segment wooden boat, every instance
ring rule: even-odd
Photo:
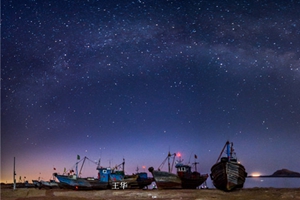
[[[141,172],[136,174],[138,174],[137,184],[138,182],[138,188],[141,189],[148,189],[148,187],[154,180],[153,178],[149,178],[146,172]]]
[[[192,163],[195,165],[195,171],[192,172],[192,167],[189,165],[183,164],[182,161],[179,161],[175,166],[175,167],[177,170],[177,174],[181,180],[182,183],[181,184],[182,188],[187,189],[194,189],[198,187],[204,183],[207,179],[208,178],[208,174],[203,174],[203,175],[198,172],[197,171],[196,167],[198,163],[196,162]]]
[[[133,189],[147,189],[148,187],[154,180],[153,178],[148,178],[148,176],[146,172],[138,172],[132,175],[124,175],[124,181],[128,182],[128,188]]]
[[[25,184],[25,188],[35,188],[35,184],[31,183],[29,183],[26,179]]]
[[[60,186],[63,188],[73,189],[77,190],[96,189],[108,189],[109,187],[110,186],[108,181],[103,182],[98,179],[92,178],[93,177],[87,178],[81,178],[76,175],[59,175],[56,173],[54,173],[54,175],[60,182]],[[110,169],[106,169],[106,168],[102,170],[106,170],[110,171]]]
[[[158,189],[195,189],[205,182],[208,177],[208,175],[207,174],[203,175],[196,171],[192,172],[191,167],[192,166],[183,164],[181,158],[176,165],[175,167],[177,170],[177,174],[172,173],[171,171],[170,162],[169,162],[171,157],[173,157],[173,162],[172,166],[173,168],[175,156],[177,155],[175,153],[171,155],[170,152],[167,157],[161,165],[162,167],[166,160],[168,160],[168,167],[169,167],[168,171],[162,171],[161,172],[160,167],[156,171],[152,166],[148,169],[152,174],[155,181]]]
[[[47,188],[51,189],[54,188],[58,188],[59,187],[59,183],[54,180],[46,181],[41,180],[40,183],[39,189],[40,188]]]
[[[107,168],[100,167],[99,162],[97,167],[98,173],[98,177],[96,178],[91,177],[83,178],[79,177],[77,171],[77,166],[79,162],[77,162],[76,165],[76,173],[74,173],[74,170],[71,170],[69,174],[65,175],[60,175],[56,173],[52,174],[60,181],[60,186],[64,188],[69,188],[77,190],[94,189],[120,189],[120,187],[124,190],[127,186],[127,182],[124,181],[124,173],[118,171],[114,168],[106,167]],[[85,157],[81,168],[81,170],[86,159],[88,159],[89,158]],[[124,165],[125,161],[123,159],[123,162],[121,165],[125,166]]]
[[[150,173],[151,172],[154,178],[154,180],[158,189],[181,189],[181,180],[178,175],[168,172],[164,171],[156,170],[155,171],[153,167],[151,167],[148,169]]]
[[[158,189],[178,189],[182,188],[181,185],[181,180],[178,175],[172,173],[171,170],[173,167],[176,155],[175,153],[171,155],[169,151],[167,158],[166,156],[166,158],[159,167],[158,170],[154,170],[154,168],[152,167],[148,168],[149,172],[153,175],[154,180]],[[161,169],[167,160],[168,160],[168,171],[161,171]],[[170,159],[173,158],[172,167],[170,165]]]
[[[32,180],[32,184],[33,183],[35,188],[40,188],[41,184],[40,180]]]
[[[228,141],[227,141],[221,152],[216,164],[212,166],[211,171],[210,177],[213,182],[214,186],[218,189],[226,191],[229,191],[240,188],[243,188],[244,183],[247,176],[247,174],[243,165],[238,162],[233,149],[233,144]],[[225,150],[226,147],[226,151],[227,157],[223,157],[221,158],[222,155]]]
[[[125,160],[123,160],[123,163],[115,167],[117,169],[121,169],[116,173],[122,174],[123,176],[123,184],[126,183],[126,188],[131,189],[147,189],[148,187],[154,180],[153,178],[148,178],[148,176],[146,172],[138,172],[138,168],[137,167],[137,172],[131,175],[126,175],[124,170]]]

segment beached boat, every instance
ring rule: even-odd
[[[40,188],[47,188],[51,189],[54,188],[58,188],[59,187],[59,183],[54,180],[46,181],[41,180],[40,183],[39,189]]]
[[[98,176],[97,178],[91,177],[83,178],[79,177],[77,171],[75,174],[73,169],[69,174],[65,175],[60,175],[56,173],[52,174],[60,181],[60,186],[64,188],[69,188],[78,190],[91,189],[118,189],[122,188],[123,189],[127,188],[127,182],[124,181],[124,173],[118,171],[114,168],[107,167],[105,168],[99,166],[99,161],[97,168],[98,172]],[[85,157],[82,166],[83,166],[85,160],[89,158]],[[76,164],[76,170],[77,168],[78,161]],[[125,162],[123,161],[123,166]]]
[[[104,182],[98,179],[96,179],[92,177],[85,178],[81,178],[74,174],[75,175],[58,175],[57,173],[53,173],[60,182],[60,186],[63,188],[74,189],[78,190],[93,189],[108,189],[109,187],[110,186],[108,181],[104,181]],[[110,171],[108,168],[107,171]],[[107,169],[102,169],[105,170]]]
[[[154,180],[153,178],[148,178],[148,176],[146,172],[138,172],[138,167],[137,169],[137,173],[135,173],[131,175],[126,175],[125,172],[125,161],[123,158],[123,163],[115,167],[116,170],[119,170],[115,172],[123,175],[123,182],[121,188],[125,190],[124,186],[129,189],[147,189],[148,187]]]
[[[152,166],[148,169],[152,174],[155,181],[158,189],[195,189],[205,182],[208,176],[207,174],[203,175],[196,171],[192,172],[191,167],[192,166],[183,164],[181,158],[175,166],[177,170],[177,174],[172,173],[172,169],[174,164],[174,162],[176,155],[175,153],[171,155],[170,152],[167,157],[163,162],[161,166],[168,160],[168,171],[162,171],[161,172],[160,167],[156,171]],[[173,157],[173,160],[172,167],[170,167],[170,158]]]
[[[138,178],[137,177],[138,188],[141,189],[148,189],[148,187],[154,180],[151,176],[151,179],[146,172],[139,172],[138,174],[137,172]]]
[[[168,172],[164,171],[156,170],[155,171],[153,167],[151,167],[147,170],[152,173],[154,180],[158,189],[181,189],[181,180],[178,175]]]
[[[228,141],[227,141],[221,152],[216,164],[212,166],[210,176],[213,182],[214,186],[218,189],[226,191],[229,191],[240,188],[243,188],[244,183],[247,176],[247,174],[243,165],[238,162],[233,149],[233,144]],[[226,151],[227,157],[221,157],[225,150],[226,147]]]
[[[40,180],[32,180],[32,182],[35,188],[39,188],[41,185],[41,184]]]
[[[131,175],[124,175],[124,181],[128,182],[128,188],[133,189],[147,189],[148,187],[154,180],[153,178],[149,178],[146,172],[138,172],[138,173]]]
[[[195,171],[192,172],[192,167],[189,165],[183,164],[181,160],[175,165],[175,167],[177,170],[177,174],[181,180],[181,182],[182,188],[187,189],[194,189],[198,187],[204,183],[207,179],[208,178],[208,174],[199,174],[201,173],[197,172],[196,165],[199,163],[195,162],[193,163],[195,166]]]

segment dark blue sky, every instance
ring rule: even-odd
[[[35,179],[39,176],[48,179],[55,168],[62,174],[64,167],[73,167],[77,154],[96,160],[100,158],[103,166],[119,164],[126,158],[126,173],[133,173],[137,167],[158,167],[169,151],[181,153],[185,161],[189,162],[191,155],[198,154],[200,172],[207,173],[215,162],[225,142],[230,139],[234,144],[237,155],[249,174],[256,172],[270,174],[279,169],[286,168],[299,172],[300,139],[300,4],[296,1],[138,1],[33,1],[11,1],[2,1],[1,59],[1,181],[12,181],[13,156],[17,158],[17,175]],[[93,165],[90,175],[97,175]]]

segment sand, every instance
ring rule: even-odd
[[[18,188],[15,190],[1,188],[1,200],[48,200],[52,199],[73,200],[101,199],[110,200],[154,199],[163,199],[170,200],[172,199],[189,200],[193,199],[198,200],[273,200],[282,199],[287,200],[292,199],[296,199],[300,200],[300,188],[289,189],[267,188],[261,188],[243,189],[230,192],[225,192],[214,189],[180,190],[109,190],[78,191],[62,189],[46,189],[24,188]]]

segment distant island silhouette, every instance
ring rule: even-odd
[[[299,172],[295,172],[287,169],[283,169],[275,171],[272,175],[265,175],[253,176],[249,176],[246,178],[250,178],[265,177],[291,177],[289,178],[295,177],[300,178],[300,174]]]
[[[296,172],[286,169],[280,169],[282,170],[278,170],[271,175],[272,176],[279,177],[283,176],[290,177],[300,177],[300,173]]]

